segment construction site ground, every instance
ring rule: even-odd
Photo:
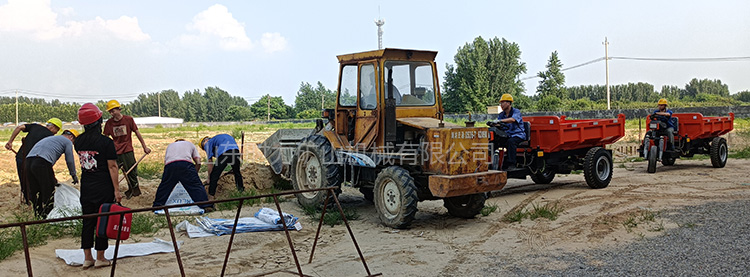
[[[497,210],[487,216],[480,215],[473,219],[461,219],[450,216],[440,200],[419,202],[419,211],[410,229],[397,230],[381,226],[373,204],[363,199],[357,189],[345,187],[340,198],[343,205],[359,214],[358,219],[349,222],[372,273],[382,273],[386,276],[466,276],[503,274],[498,261],[536,268],[541,271],[570,267],[565,261],[538,257],[540,253],[563,253],[608,248],[662,235],[671,229],[684,227],[660,215],[681,207],[706,203],[750,199],[750,159],[730,159],[724,168],[713,168],[709,159],[678,160],[674,166],[659,166],[655,174],[646,174],[646,162],[628,159],[618,150],[614,167],[614,176],[608,188],[594,190],[587,187],[582,174],[558,175],[550,185],[536,185],[530,180],[510,180],[503,190],[492,193],[486,205],[497,205]],[[314,276],[366,276],[345,226],[323,226],[313,262],[307,264],[317,225],[316,221],[305,215],[292,197],[281,203],[284,211],[300,217],[304,229],[291,233],[304,273]],[[281,270],[296,271],[290,250],[283,232],[240,233],[235,237],[227,270],[229,276],[246,276]],[[178,233],[178,240],[185,241],[180,252],[188,276],[215,276],[220,274],[229,236],[189,239],[185,233]],[[63,238],[30,249],[35,274],[39,276],[108,276],[109,268],[83,270],[79,267],[71,267],[55,257],[55,249],[74,249],[80,247],[80,238]],[[120,276],[177,276],[179,271],[175,256],[171,253],[120,259],[116,270]],[[6,223],[25,208],[19,204],[18,185],[12,153],[3,151],[0,155],[0,223]],[[273,132],[247,134],[243,174],[248,188],[269,189],[273,178],[262,155],[254,145]],[[555,221],[542,218],[511,223],[503,220],[506,214],[548,204],[563,209]],[[145,159],[146,163],[160,163],[163,159],[164,148],[181,134],[147,134],[146,140],[155,151]],[[159,179],[141,179],[143,196],[123,201],[123,205],[134,208],[151,206]],[[17,252],[0,263],[4,276],[23,276],[26,269],[23,252]],[[133,235],[126,243],[149,242],[155,237],[170,241],[169,229],[163,229],[152,236]],[[62,159],[55,167],[59,181],[69,181]],[[224,210],[208,214],[215,218],[233,218],[235,211]],[[242,216],[250,216],[262,206],[273,207],[272,203],[243,208]],[[224,192],[232,190],[234,185],[228,176],[219,185]],[[736,137],[729,137],[730,148],[746,145],[746,141]],[[623,147],[637,139],[635,134],[617,143]],[[192,141],[205,134],[192,132],[186,135]],[[276,273],[271,276],[287,276],[287,273]],[[136,156],[143,152],[136,146]],[[594,259],[591,264],[605,263]]]

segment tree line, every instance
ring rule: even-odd
[[[486,40],[480,36],[460,47],[454,57],[454,64],[446,64],[442,93],[445,113],[486,112],[486,106],[497,105],[502,94],[509,93],[514,97],[514,106],[521,109],[536,111],[557,111],[606,109],[606,87],[602,85],[582,85],[569,87],[565,85],[565,76],[562,70],[563,64],[556,51],[551,53],[545,70],[537,73],[539,82],[535,92],[529,97],[520,76],[527,72],[526,64],[520,60],[521,53],[520,46],[503,38],[494,38]],[[320,118],[322,108],[335,108],[336,92],[327,88],[319,81],[314,85],[302,81],[291,106],[286,104],[280,96],[265,95],[250,105],[243,97],[235,96],[217,87],[209,87],[203,90],[186,91],[181,95],[177,91],[169,90],[141,94],[133,101],[122,105],[123,113],[137,117],[158,116],[160,103],[162,116],[182,118],[186,121],[197,122],[262,120],[267,119]],[[730,95],[728,86],[719,80],[693,78],[685,86],[666,85],[656,90],[652,84],[641,82],[614,85],[610,86],[612,108],[638,108],[653,107],[658,99],[667,97],[672,107],[742,105],[750,104],[750,91],[743,91]],[[42,122],[51,117],[57,117],[65,121],[75,121],[80,104],[35,98],[19,97],[18,113],[20,122]],[[15,122],[15,97],[0,97],[0,122]],[[97,101],[97,105],[105,112],[106,99]],[[353,98],[348,92],[342,97]],[[104,112],[104,119],[109,118],[109,114]]]

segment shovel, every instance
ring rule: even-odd
[[[125,172],[123,177],[119,179],[118,184],[122,182],[132,170],[134,170],[137,166],[148,154],[149,153],[145,153],[133,166],[132,165],[130,169]]]

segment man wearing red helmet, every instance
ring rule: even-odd
[[[85,132],[78,136],[74,143],[75,149],[78,154],[81,165],[81,194],[80,199],[83,215],[98,213],[100,206],[105,203],[120,202],[122,197],[119,190],[117,155],[114,142],[108,137],[102,134],[102,112],[94,104],[86,103],[78,110],[78,117],[80,124],[84,125]],[[112,264],[104,256],[105,251],[108,247],[108,237],[95,237],[96,218],[85,218],[82,223],[81,244],[85,258],[83,265],[84,269],[94,266],[99,267],[108,266]],[[96,261],[90,251],[93,246],[97,252]]]

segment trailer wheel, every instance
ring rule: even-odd
[[[607,187],[610,182],[612,177],[613,167],[611,155],[608,151],[601,147],[593,147],[587,151],[587,153],[584,159],[584,175],[587,183],[590,188],[598,189]]]
[[[475,194],[460,196],[444,198],[444,206],[448,211],[449,214],[455,217],[466,218],[468,219],[473,218],[480,213],[484,206],[486,198],[486,196],[483,192],[478,194]]]
[[[531,174],[530,176],[533,181],[537,184],[548,184],[552,182],[555,176],[555,171],[548,167],[546,167],[543,172],[540,170],[539,172]]]
[[[301,141],[293,158],[291,169],[291,179],[294,190],[302,190],[319,188],[337,186],[342,182],[339,167],[335,162],[334,153],[329,141],[323,136],[319,135],[314,135],[305,138]],[[296,195],[299,203],[303,206],[318,206],[323,204],[327,193],[323,191],[300,193]],[[340,188],[334,191],[337,195],[341,192]]]
[[[725,139],[720,137],[714,137],[711,143],[710,152],[711,162],[714,168],[721,168],[725,166],[727,161],[728,153],[728,149],[727,144]]]
[[[656,165],[658,152],[657,147],[656,145],[652,146],[651,147],[648,154],[648,167],[647,169],[648,173],[655,173],[656,171]]]
[[[407,170],[398,166],[391,166],[381,171],[378,175],[375,182],[374,197],[374,203],[380,218],[384,225],[394,228],[407,228],[413,220],[417,211],[417,207],[418,199],[414,180]]]

